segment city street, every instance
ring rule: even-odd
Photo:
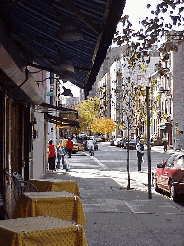
[[[127,187],[127,150],[114,146],[110,146],[110,142],[100,142],[99,145],[99,150],[95,152],[94,156],[90,156],[88,151],[80,152],[73,154],[71,159],[68,160],[70,167],[70,171],[67,173],[71,176],[85,178],[110,178],[114,180],[117,184],[123,187]],[[130,150],[130,185],[131,189],[134,189],[147,192],[148,190],[148,171],[147,154],[147,150],[145,150],[144,159],[142,166],[142,171],[140,174],[137,170],[137,157],[136,150]],[[162,146],[157,146],[151,148],[151,160],[152,172],[154,172],[156,167],[157,163],[167,159],[175,150],[169,150],[164,154]],[[155,192],[154,187],[152,187],[152,193],[156,193],[157,195],[163,195]],[[66,170],[59,170],[58,173],[62,173]]]
[[[97,144],[99,144],[99,150],[94,152],[95,153],[94,157],[87,158],[88,154],[89,155],[88,151],[82,152],[78,152],[77,154],[73,154],[72,156],[71,163],[72,168],[102,168],[110,170],[117,171],[126,172],[127,168],[127,150],[125,149],[114,146],[110,146],[110,142],[102,142]],[[151,154],[151,159],[152,171],[154,171],[157,163],[168,158],[171,152],[169,151],[166,153],[163,152],[163,148],[161,145],[160,148],[159,152],[154,150],[153,151],[154,147],[152,147]],[[138,171],[137,170],[137,154],[136,150],[130,150],[130,172]],[[145,172],[147,171],[147,151],[145,148],[145,153],[143,158],[142,171]],[[87,162],[85,161],[88,160]]]
[[[95,157],[104,165],[108,168],[112,170],[116,170],[126,172],[127,168],[127,150],[125,149],[114,146],[110,146],[110,142],[103,142],[99,143],[99,151],[95,151]],[[168,158],[168,154],[167,153],[163,153],[163,149],[164,148],[160,147],[162,153],[154,152],[156,151],[151,151],[152,170],[154,171],[155,168],[157,163],[162,161],[164,159]],[[130,172],[137,171],[137,151],[135,150],[130,150]],[[142,171],[147,171],[147,150],[145,150],[145,153],[143,159]]]
[[[49,172],[43,177],[65,180],[76,180],[80,189],[82,202],[87,222],[84,228],[87,240],[89,246],[114,245],[118,246],[127,245],[163,245],[161,246],[183,245],[183,226],[184,202],[175,203],[163,194],[156,193],[152,186],[152,199],[148,199],[147,171],[146,154],[145,155],[145,161],[143,165],[143,172],[137,172],[136,159],[136,151],[132,149],[130,156],[130,180],[130,190],[126,189],[127,183],[126,160],[126,150],[110,146],[109,142],[99,143],[99,150],[95,152],[95,156],[90,156],[87,151],[74,154],[68,160],[70,164],[70,168],[69,173],[62,169],[55,172]],[[151,152],[152,156],[152,170],[153,172],[157,162],[168,157],[174,150],[168,150],[168,153],[163,153],[163,148],[162,147],[153,147]]]

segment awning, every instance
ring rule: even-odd
[[[49,122],[62,126],[68,126],[79,127],[79,122],[74,120],[64,119],[60,117],[54,116],[47,113],[45,113],[45,119]]]
[[[62,79],[66,80],[70,79],[72,83],[85,90],[86,96],[92,88],[101,65],[106,55],[107,50],[112,41],[116,28],[117,23],[121,17],[126,0],[66,0],[28,0],[2,0],[0,6],[0,26],[6,31],[7,35],[11,40],[10,46],[2,35],[0,41],[6,48],[18,65],[20,69],[24,69],[21,60],[22,57],[26,65],[36,66],[41,69],[55,73]],[[17,46],[19,54],[15,52],[15,49],[11,45]]]
[[[73,109],[65,108],[61,106],[57,106],[50,104],[45,103],[41,103],[40,106],[42,106],[48,110],[51,111],[57,111],[61,113],[68,114],[75,114],[77,119],[78,117],[78,111]]]

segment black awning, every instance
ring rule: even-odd
[[[44,108],[56,110],[61,113],[69,114],[73,113],[71,114],[76,114],[76,118],[78,118],[78,112],[77,110],[65,108],[61,106],[57,106],[50,104],[44,103],[42,103],[39,105],[44,107]]]
[[[126,0],[89,0],[49,0],[45,1],[41,0],[31,0],[27,1],[15,0],[3,0],[0,5],[1,25],[3,26],[11,40],[18,48],[27,65],[37,65],[42,69],[48,71],[53,72],[62,78],[72,78],[71,82],[81,88],[84,88],[87,96],[96,79],[99,70],[102,63],[105,58],[107,50],[112,41],[116,28],[117,23],[121,17]],[[76,38],[75,41],[66,40],[66,37],[72,37],[72,35]],[[6,46],[6,39],[2,44]],[[18,57],[16,63],[19,64]],[[57,37],[60,32],[61,36]]]
[[[79,127],[79,122],[74,120],[64,119],[61,117],[51,115],[47,113],[45,113],[45,119],[49,122],[62,126],[68,126]]]

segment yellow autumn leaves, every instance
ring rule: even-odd
[[[94,119],[94,120],[91,127],[92,132],[95,133],[97,132],[103,134],[111,133],[111,132],[115,131],[116,126],[113,120],[111,119],[101,118],[97,118],[99,119]]]
[[[78,110],[79,115],[79,119],[80,129],[78,129],[78,132],[84,132],[91,131],[94,133],[99,133],[104,134],[113,132],[115,130],[116,126],[113,120],[104,118],[99,118],[99,105],[100,99],[97,97],[89,97],[88,99],[83,101],[79,104],[75,106],[75,109]]]

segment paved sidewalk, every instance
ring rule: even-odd
[[[84,228],[89,246],[93,245],[98,246],[113,245],[117,246],[130,245],[134,246],[137,245],[178,245],[176,246],[184,245],[184,207],[170,200],[155,194],[152,195],[152,199],[149,200],[147,192],[136,190],[126,190],[126,188],[120,185],[111,178],[107,177],[86,177],[84,178],[71,175],[73,171],[67,173],[63,171],[52,173],[48,173],[42,178],[53,178],[65,180],[76,180],[79,186],[83,205],[87,221],[87,222]],[[75,172],[82,172],[85,170],[80,170],[75,170]],[[92,172],[93,170],[86,170]]]
[[[157,152],[164,153],[164,151],[163,146],[152,146],[151,149],[152,150]],[[168,148],[167,151],[168,154],[179,153],[183,153],[183,150],[175,150],[172,148]]]

